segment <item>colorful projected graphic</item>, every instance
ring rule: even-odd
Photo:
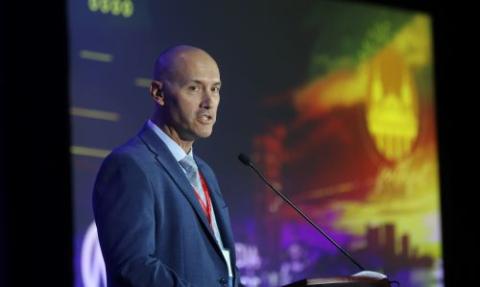
[[[75,254],[76,286],[94,287],[105,286],[105,268],[99,247],[91,209],[91,191],[96,172],[104,156],[113,148],[135,134],[152,111],[147,89],[153,60],[162,49],[177,43],[190,43],[209,50],[221,65],[223,87],[219,118],[212,139],[196,143],[195,151],[209,162],[215,170],[231,212],[236,242],[237,262],[245,286],[279,286],[307,277],[349,276],[359,270],[270,190],[250,171],[237,162],[236,154],[246,152],[275,186],[295,202],[319,225],[368,269],[379,271],[400,282],[402,287],[443,286],[442,248],[439,200],[440,193],[438,163],[433,72],[432,19],[428,14],[389,7],[341,1],[315,1],[301,4],[290,1],[274,1],[260,8],[255,1],[246,1],[241,5],[222,3],[209,4],[190,3],[162,4],[155,1],[116,1],[134,4],[134,14],[91,11],[97,1],[70,1],[72,106],[75,209]]]
[[[370,27],[376,36],[386,40],[371,50],[369,55],[361,54],[362,44],[358,48],[358,54],[343,55],[327,62],[316,59],[329,59],[329,52],[320,48],[312,52],[312,72],[309,80],[300,87],[292,89],[282,102],[266,103],[274,109],[281,105],[295,109],[291,118],[270,123],[254,140],[257,161],[281,190],[288,194],[345,246],[365,265],[397,278],[405,286],[441,286],[441,254],[438,163],[436,145],[431,52],[431,23],[427,16],[419,14],[408,15],[396,28],[389,22]],[[326,240],[322,240],[314,231],[266,188],[259,187],[261,207],[257,216],[264,232],[257,235],[269,252],[265,254],[279,271],[280,279],[273,284],[283,284],[304,276],[306,271],[312,275],[325,275],[349,272],[348,263]],[[320,36],[317,41],[349,41],[348,36],[338,36],[338,40]]]

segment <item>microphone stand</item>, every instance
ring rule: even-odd
[[[361,271],[367,270],[358,262],[343,248],[338,244],[326,233],[305,214],[293,203],[282,193],[277,190],[273,186],[257,168],[255,167],[247,156],[243,154],[239,154],[238,158],[242,163],[249,167],[253,169],[262,180],[278,195],[290,206],[319,232],[331,243],[356,265]]]

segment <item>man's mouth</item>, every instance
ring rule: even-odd
[[[213,121],[213,117],[209,114],[205,113],[200,113],[202,114],[199,114],[197,118],[200,123],[205,124],[209,124]]]

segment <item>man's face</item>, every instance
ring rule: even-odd
[[[182,140],[192,141],[198,138],[205,138],[211,135],[216,118],[217,110],[220,99],[220,76],[218,67],[214,60],[204,53],[196,52],[192,52],[183,54],[177,58],[171,73],[163,83],[162,87],[164,104],[164,108],[167,113],[168,124],[175,129],[175,131]]]

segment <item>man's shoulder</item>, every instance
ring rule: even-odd
[[[135,135],[135,136],[129,139],[125,142],[124,143],[117,146],[116,148],[112,150],[112,153],[126,154],[133,153],[137,153],[141,151],[145,150],[145,145],[138,135]]]
[[[145,145],[142,141],[138,136],[134,136],[129,140],[113,149],[107,156],[103,162],[120,161],[137,161],[141,162],[144,157],[148,156],[148,150]]]

